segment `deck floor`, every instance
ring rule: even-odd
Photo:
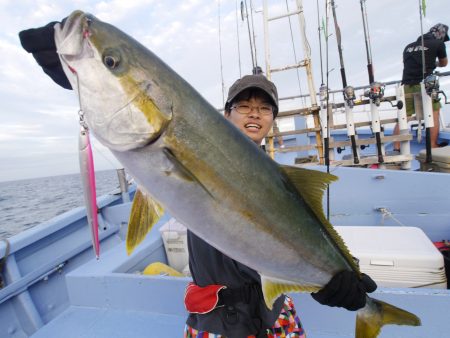
[[[183,316],[167,315],[155,313],[110,309],[104,309],[72,306],[65,311],[65,312],[35,333],[31,338],[142,338],[164,337],[173,338],[177,338],[182,337],[186,318]],[[308,338],[351,338],[351,336],[345,335],[327,334],[308,331]]]
[[[35,338],[91,338],[132,338],[165,337],[182,337],[185,320],[182,316],[167,315],[154,313],[123,310],[80,307],[72,306],[57,318],[42,328],[30,337]]]

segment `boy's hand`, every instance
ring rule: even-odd
[[[56,51],[56,47],[54,37],[54,25],[58,22],[51,22],[45,26],[26,30],[20,32],[19,36],[22,46],[27,52],[31,53],[37,62],[43,69],[45,73],[53,79],[60,86],[67,89],[73,89],[64,72],[58,55]]]
[[[342,271],[334,276],[326,286],[316,293],[311,294],[313,298],[321,304],[336,307],[342,307],[348,310],[355,311],[365,306],[366,302],[366,293],[370,293],[376,290],[377,286],[375,282],[367,275],[362,273],[360,278],[357,273],[353,271]]]

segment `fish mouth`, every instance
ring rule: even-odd
[[[79,10],[73,12],[64,20],[61,23],[57,29],[55,29],[55,39],[59,39],[59,43],[57,47],[57,53],[63,56],[67,59],[71,59],[85,54],[87,37],[90,35],[89,28],[95,17],[90,14],[85,13]]]

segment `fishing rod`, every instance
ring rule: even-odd
[[[329,55],[328,34],[329,12],[329,4],[328,0],[326,0],[325,5],[325,16],[326,24],[324,29],[325,31],[326,63],[326,84],[325,88],[326,96],[326,115],[327,137],[327,141],[325,145],[325,155],[326,153],[325,161],[327,169],[327,173],[330,173],[329,150],[329,145],[328,141],[330,137],[329,124],[329,120],[330,116],[329,111],[330,106],[329,101],[329,72],[330,74],[329,65]],[[326,216],[328,221],[330,220],[330,186],[328,183],[327,188],[327,212]]]
[[[422,0],[419,0],[420,23],[421,33],[421,43],[422,65],[422,81],[420,85],[421,89],[421,94],[423,103],[423,111],[425,127],[426,151],[426,156],[425,163],[432,163],[431,136],[431,130],[434,126],[433,113],[434,115],[432,98],[434,90],[432,85],[433,81],[426,78],[425,50],[424,41],[423,26],[422,9]]]
[[[319,16],[319,4],[318,0],[316,1],[317,11],[317,18],[318,28],[319,42],[320,60],[321,80],[321,84],[319,90],[320,111],[319,111],[321,130],[322,135],[324,144],[322,158],[323,158],[323,162],[329,169],[329,156],[328,123],[328,110],[327,105],[328,89],[324,82],[323,63],[321,31],[323,31],[324,35],[325,41],[327,41],[327,34],[325,24],[321,27]],[[325,11],[327,8],[327,0],[325,2]]]
[[[350,137],[353,156],[353,160],[354,164],[359,164],[359,160],[356,142],[354,122],[353,119],[353,110],[354,102],[356,98],[355,93],[353,87],[347,85],[346,75],[343,57],[343,53],[342,49],[340,28],[337,21],[336,8],[335,1],[331,0],[331,4],[336,36],[340,63],[340,70],[343,87],[344,88],[343,93],[345,105],[346,118],[347,130],[347,135]]]
[[[325,0],[325,22],[324,33],[325,39],[326,71],[326,84],[322,84],[319,91],[320,93],[321,108],[320,112],[322,122],[325,118],[325,127],[323,127],[324,143],[324,158],[325,164],[327,168],[327,173],[331,172],[329,168],[330,164],[330,153],[329,142],[330,136],[329,121],[330,117],[329,104],[329,55],[328,42],[329,34],[328,36],[329,13],[329,0]],[[329,217],[329,202],[327,205],[327,217]],[[327,189],[327,198],[329,198],[329,189]]]
[[[366,94],[370,99],[370,104],[372,119],[372,131],[375,135],[377,148],[378,158],[378,163],[384,163],[383,152],[381,141],[381,127],[380,123],[379,110],[378,110],[381,100],[384,95],[384,87],[380,82],[375,82],[374,75],[370,42],[370,38],[368,30],[368,26],[367,13],[365,5],[365,0],[360,0],[361,9],[364,31],[365,42],[367,58],[367,66],[369,78],[370,88]]]
[[[252,29],[250,26],[249,14],[246,0],[242,0],[241,3],[241,17],[242,21],[244,21],[246,17],[247,21],[248,34],[249,36],[250,50],[252,62],[252,69],[256,69],[254,68],[258,66],[257,60],[256,45],[255,39],[254,28],[252,25]],[[252,4],[250,4],[251,8],[250,8],[252,11]],[[253,40],[252,37],[252,30],[253,32]],[[253,24],[253,20],[252,23]]]

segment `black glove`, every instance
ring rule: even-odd
[[[357,273],[353,271],[343,271],[336,274],[329,282],[326,286],[316,293],[311,294],[313,298],[321,304],[336,307],[342,307],[348,310],[355,311],[365,306],[366,302],[366,293],[370,293],[376,290],[377,286],[375,282],[367,275],[362,273],[360,278]]]
[[[54,37],[54,25],[58,22],[51,22],[45,26],[33,29],[24,30],[19,33],[19,37],[23,48],[28,52],[31,53],[37,62],[43,69],[45,73],[53,79],[53,81],[62,87],[68,89],[72,89],[71,85],[64,72],[57,53],[56,52],[56,47]]]

